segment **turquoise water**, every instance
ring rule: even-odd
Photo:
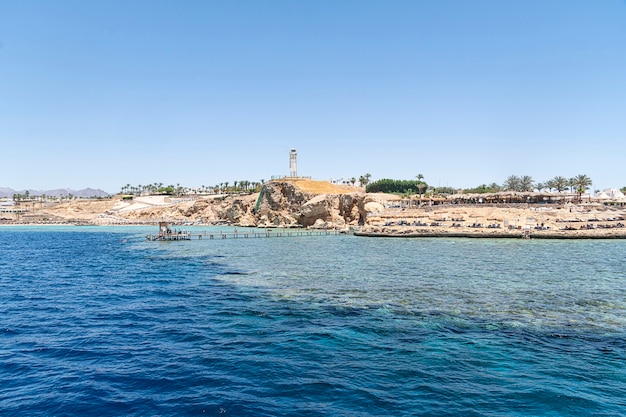
[[[624,241],[550,241],[447,239],[374,239],[340,236],[147,242],[142,238],[154,228],[8,228],[0,228],[0,416],[155,415],[310,416],[622,416],[626,407],[626,301]]]

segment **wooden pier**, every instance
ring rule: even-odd
[[[335,230],[295,230],[293,231],[253,231],[220,233],[202,233],[196,234],[197,238],[201,239],[205,238],[210,239],[236,239],[259,238],[293,237],[316,236],[326,236],[343,234],[341,231]]]
[[[173,241],[196,240],[235,239],[266,238],[295,237],[318,236],[334,236],[342,234],[346,234],[346,231],[334,230],[303,230],[299,229],[263,230],[255,230],[235,231],[222,232],[204,231],[193,233],[186,230],[175,232],[171,231],[167,226],[161,229],[157,235],[147,235],[145,240],[154,241]]]
[[[146,240],[157,241],[155,240],[170,241],[187,240],[191,240],[191,233],[165,233],[167,234],[150,235],[146,236]]]

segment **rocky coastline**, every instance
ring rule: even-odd
[[[485,205],[481,204],[444,204],[403,207],[398,196],[383,194],[369,194],[357,187],[337,186],[321,181],[298,179],[265,182],[259,194],[210,196],[175,198],[168,196],[142,196],[127,200],[117,196],[111,199],[89,200],[78,200],[60,203],[22,205],[16,208],[21,212],[12,219],[5,214],[0,223],[9,225],[22,224],[33,225],[42,224],[120,225],[155,224],[160,221],[167,221],[173,224],[200,225],[231,225],[241,227],[272,227],[352,230],[356,236],[379,237],[453,237],[486,238],[580,239],[601,238],[619,239],[626,238],[626,211],[621,207],[614,207],[597,204],[536,204]]]

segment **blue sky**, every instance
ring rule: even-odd
[[[315,179],[348,178],[370,173],[373,178],[413,179],[420,172],[430,185],[466,188],[493,182],[501,183],[510,175],[531,175],[537,182],[561,176],[589,175],[598,189],[626,186],[626,2],[619,0],[307,1],[40,1],[0,0],[0,186],[37,189],[93,187],[116,193],[124,184],[164,183],[197,186],[244,180],[255,181],[289,173],[288,154],[291,147],[298,150],[298,173]]]

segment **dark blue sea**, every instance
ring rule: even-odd
[[[125,227],[1,227],[0,232],[0,416],[608,416],[626,416],[626,241],[614,240],[394,239],[335,236],[146,242],[144,236],[155,228]]]

